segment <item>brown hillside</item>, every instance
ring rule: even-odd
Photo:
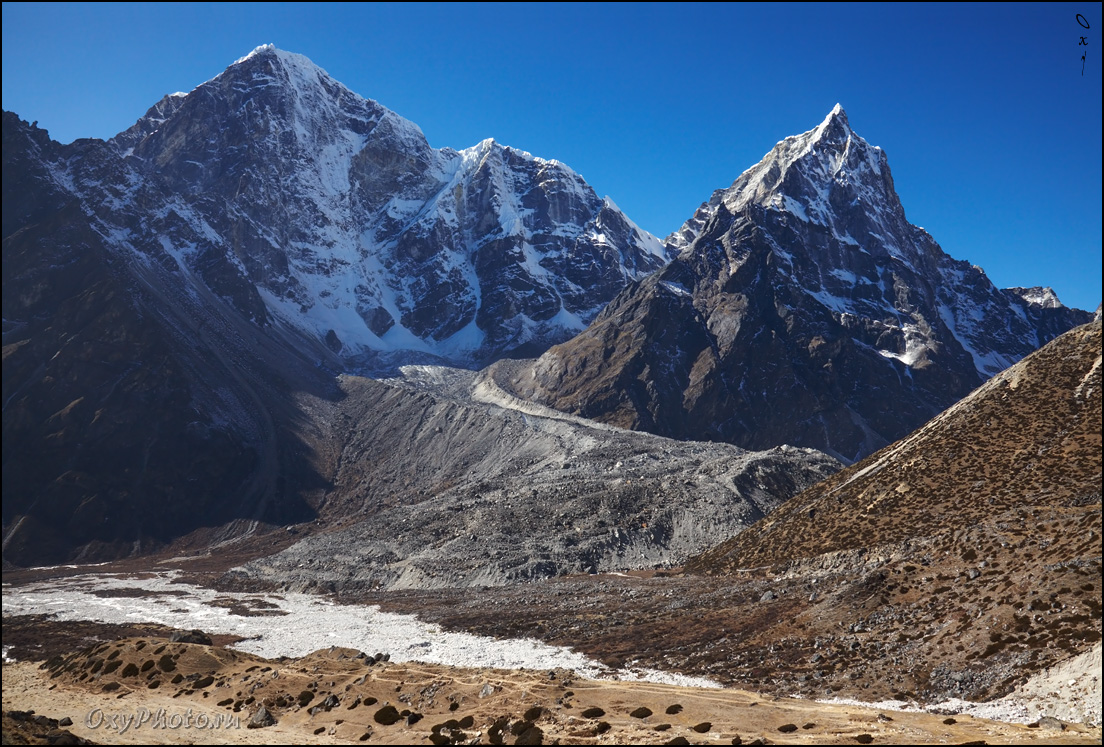
[[[1089,508],[1094,505],[1099,518],[1101,479],[1101,324],[1099,320],[1068,332],[993,379],[911,435],[805,491],[747,531],[690,562],[688,570],[710,573],[773,564],[843,550],[866,548],[936,535],[945,531],[975,526],[1010,511]]]

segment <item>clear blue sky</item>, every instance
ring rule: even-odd
[[[1101,57],[1101,4],[884,6],[856,5],[364,5],[166,4],[88,5],[3,4],[3,107],[48,129],[56,140],[110,136],[130,125],[165,93],[191,90],[263,42],[306,55],[344,84],[419,124],[433,146],[468,147],[487,137],[570,165],[643,227],[661,237],[676,229],[715,188],[726,187],[782,138],[815,127],[837,102],[843,103],[855,132],[885,149],[909,220],[928,229],[950,255],[981,265],[998,285],[1051,285],[1066,304],[1094,310],[1101,299]]]

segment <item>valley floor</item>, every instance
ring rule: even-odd
[[[526,743],[529,720],[543,742],[612,744],[665,742],[715,744],[761,739],[776,743],[939,743],[982,740],[991,743],[1100,743],[1101,727],[1074,723],[1100,707],[1100,645],[1014,697],[977,705],[953,700],[909,712],[904,702],[881,702],[891,661],[874,638],[852,630],[817,638],[833,665],[823,670],[800,664],[809,652],[780,635],[771,648],[739,633],[771,616],[797,618],[807,610],[792,606],[796,585],[786,594],[775,578],[751,578],[740,584],[700,578],[610,574],[499,588],[380,593],[359,601],[254,589],[248,592],[197,586],[172,573],[120,572],[99,572],[4,584],[4,733],[33,739],[67,716],[71,733],[96,742],[361,743],[493,742],[505,727],[504,743]],[[218,716],[241,718],[241,727],[205,734],[147,724],[121,731],[125,716],[188,714],[212,724]],[[728,673],[748,671],[742,683],[719,677],[728,687],[689,687],[721,659],[738,662]],[[212,633],[212,646],[168,642],[173,629],[196,627]],[[388,704],[422,716],[382,725],[374,715]],[[268,705],[277,725],[255,729],[245,728],[261,703]],[[1082,704],[1065,721],[1039,715],[1053,712],[1056,693],[1064,704]],[[369,665],[357,650],[388,652],[391,661]],[[901,675],[925,667],[916,658],[899,661]],[[45,718],[40,726],[20,713],[31,710]],[[310,702],[300,707],[296,698],[310,690]],[[378,606],[420,615],[383,613]],[[780,599],[762,599],[769,586]],[[651,715],[634,717],[637,708],[647,708]]]
[[[741,690],[691,688],[651,683],[585,679],[567,670],[465,668],[409,662],[368,665],[350,649],[325,649],[301,658],[272,660],[198,644],[173,643],[147,635],[100,645],[46,667],[27,661],[3,665],[4,743],[46,734],[53,723],[41,727],[26,719],[26,710],[56,721],[68,717],[73,723],[64,727],[74,735],[99,743],[381,743],[385,744],[512,743],[632,744],[643,743],[722,744],[763,742],[800,744],[937,743],[959,742],[1092,744],[1101,741],[1101,729],[1069,725],[1052,720],[1031,726],[932,713],[886,711],[868,707],[765,696]],[[157,654],[174,657],[177,685],[155,664],[148,673],[120,675],[155,659]],[[264,728],[249,728],[250,719],[263,702],[277,722]],[[119,662],[112,675],[88,676],[89,672],[112,657]],[[384,725],[388,705],[409,715]],[[301,693],[309,693],[309,703],[299,705]]]

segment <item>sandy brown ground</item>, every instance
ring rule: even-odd
[[[815,744],[916,743],[1101,743],[1101,730],[1048,721],[1035,727],[921,713],[882,713],[872,709],[762,696],[744,691],[688,688],[646,683],[624,683],[578,679],[569,671],[463,669],[436,665],[373,663],[349,648],[322,650],[301,659],[269,660],[227,649],[145,636],[100,643],[43,663],[19,662],[3,666],[3,711],[32,711],[54,719],[71,718],[71,733],[99,743],[411,743],[550,743],[595,744],[662,743],[680,737],[694,744],[731,744],[736,737],[746,744],[760,738],[773,743]],[[239,716],[240,728],[167,728],[174,716],[183,719],[190,711],[192,723]],[[276,718],[276,725],[251,730],[246,724],[263,703]],[[385,726],[376,717],[386,706],[414,715]],[[149,712],[150,722],[125,728],[123,719]],[[5,744],[15,723],[5,717]],[[630,714],[643,706],[652,712],[641,718]],[[164,725],[157,727],[158,713],[165,714]]]

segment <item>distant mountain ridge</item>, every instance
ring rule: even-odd
[[[547,352],[512,382],[518,394],[571,413],[678,438],[723,440],[756,450],[786,443],[817,448],[851,462],[908,433],[1001,370],[1092,315],[1062,306],[1049,288],[997,290],[980,269],[946,255],[927,232],[907,222],[883,151],[856,135],[838,104],[817,128],[782,141],[727,189],[717,190],[666,243],[678,256],[665,268],[621,292],[583,334]]]
[[[393,423],[403,408],[350,418],[337,372],[388,372],[413,361],[475,367],[492,360],[538,354],[595,321],[588,330],[533,363],[501,361],[489,379],[566,410],[683,439],[725,440],[755,449],[784,444],[812,446],[849,459],[922,422],[1000,365],[1031,350],[1076,317],[1043,288],[997,292],[977,269],[944,256],[925,233],[905,223],[883,155],[853,134],[839,109],[813,132],[781,142],[766,161],[720,192],[665,246],[642,231],[566,166],[487,141],[464,151],[431,148],[416,125],[345,88],[304,57],[265,45],[189,93],[166,96],[116,138],[60,144],[8,111],[3,116],[4,558],[22,564],[104,560],[184,541],[201,548],[286,524],[329,519],[337,509],[370,514],[424,501],[471,479],[465,463],[438,483],[423,468],[376,483],[334,481],[359,471],[356,422],[382,423],[364,442],[388,445],[415,465],[435,458],[386,439],[414,423]],[[747,486],[768,507],[815,471],[831,472],[833,460],[789,455],[776,460],[791,477]]]

